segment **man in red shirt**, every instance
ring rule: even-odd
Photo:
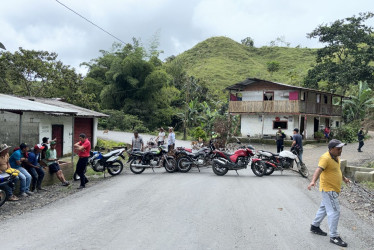
[[[76,172],[79,177],[81,182],[79,189],[85,188],[85,184],[89,182],[85,175],[87,165],[89,156],[90,156],[91,144],[84,133],[79,134],[79,142],[77,142],[74,146],[74,148],[79,151],[78,152],[79,159],[76,166]]]

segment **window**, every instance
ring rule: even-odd
[[[321,103],[321,96],[322,95],[318,94],[316,96],[316,103]]]
[[[273,129],[278,129],[278,127],[281,127],[281,129],[287,129],[288,127],[288,121],[273,121]]]
[[[303,91],[301,91],[300,99],[301,101],[305,101],[306,97],[306,93]]]
[[[263,100],[266,101],[273,101],[274,99],[274,92],[264,92]]]
[[[324,95],[324,104],[327,104],[328,103],[328,99],[327,95]]]
[[[340,122],[338,121],[336,121],[335,124],[337,128],[340,126]]]

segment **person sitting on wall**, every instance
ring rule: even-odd
[[[48,149],[46,153],[46,157],[45,161],[49,168],[49,172],[52,174],[56,173],[57,178],[61,181],[63,187],[64,186],[69,186],[70,184],[65,178],[62,171],[59,166],[58,161],[56,147],[56,143],[55,141],[51,141],[50,144],[50,149]]]
[[[2,173],[6,173],[7,169],[10,169],[11,167],[9,163],[9,149],[10,147],[6,144],[1,144],[0,147],[0,174]],[[18,197],[16,197],[13,193],[13,191],[14,183],[9,183],[5,185],[3,185],[3,187],[8,195],[8,201],[18,201]],[[18,180],[18,176],[17,179],[15,180]]]
[[[40,191],[47,191],[41,187],[41,185],[45,175],[43,168],[40,164],[41,160],[41,153],[44,148],[45,147],[40,144],[38,144],[34,146],[34,150],[28,153],[28,160],[25,164],[28,171],[32,177],[31,187],[31,191],[34,192],[35,190]]]

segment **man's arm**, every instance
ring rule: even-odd
[[[308,186],[308,190],[311,190],[312,185],[314,187],[316,183],[316,182],[319,178],[319,177],[323,170],[323,168],[319,167],[318,167],[314,173],[313,176],[312,180]]]

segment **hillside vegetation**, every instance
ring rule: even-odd
[[[316,53],[316,49],[302,48],[278,47],[271,47],[251,48],[243,45],[227,37],[213,37],[199,43],[191,49],[177,56],[184,64],[186,73],[204,81],[211,90],[221,90],[228,86],[244,80],[249,77],[257,78],[299,86],[303,84],[303,79],[306,75],[308,70],[315,61]],[[277,61],[280,65],[280,69],[272,74],[267,71],[267,62]]]

